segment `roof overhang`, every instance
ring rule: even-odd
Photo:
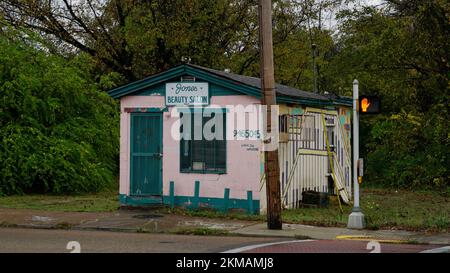
[[[188,64],[182,64],[166,71],[150,76],[144,79],[133,82],[108,91],[108,94],[112,97],[116,99],[133,94],[152,87],[153,86],[166,82],[174,78],[188,75],[193,77],[200,78],[204,80],[240,93],[258,98],[261,98],[261,89],[250,85],[221,76]],[[277,95],[277,103],[286,103],[316,106],[332,106],[339,105],[352,106],[352,102],[351,98],[341,97],[337,99],[321,100],[317,99],[296,97],[278,94]]]

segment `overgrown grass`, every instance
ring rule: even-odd
[[[367,217],[368,226],[374,228],[388,228],[392,227],[400,229],[414,230],[421,229],[421,230],[446,231],[450,230],[450,197],[448,192],[424,191],[391,190],[385,189],[368,189],[363,191],[362,203],[362,207]]]
[[[450,230],[450,198],[447,192],[423,191],[414,191],[387,189],[378,189],[373,188],[362,190],[361,199],[361,206],[366,217],[367,224],[367,228],[372,229],[385,229],[389,228],[411,230],[447,231]],[[351,209],[351,206],[343,206],[344,214],[340,213],[337,202],[331,202],[329,208],[306,208],[287,210],[283,211],[283,219],[285,222],[309,224],[324,226],[346,226]]]
[[[448,192],[425,191],[413,191],[389,189],[370,188],[368,189],[362,189],[361,198],[361,206],[365,215],[368,229],[399,229],[415,231],[450,231],[450,197]],[[327,208],[310,208],[288,209],[283,211],[282,216],[283,222],[320,226],[347,227],[348,217],[352,209],[352,205],[342,205],[343,213],[341,213],[336,198],[330,200],[330,206]],[[212,218],[217,218],[238,220],[263,221],[266,219],[266,215],[249,215],[242,212],[231,212],[227,214],[218,211],[202,209],[198,210],[191,210],[177,208],[173,209],[167,209],[163,212],[181,215]]]
[[[337,201],[330,200],[330,205],[326,208],[315,208],[307,207],[309,208],[289,209],[283,210],[282,216],[283,222],[288,223],[295,223],[311,225],[320,226],[324,226],[345,227],[347,224],[348,215],[352,209],[348,206],[342,205],[344,213],[341,213],[338,206]]]
[[[31,209],[52,211],[73,212],[101,212],[118,210],[119,206],[118,194],[114,191],[108,191],[96,194],[78,195],[70,195],[66,196],[58,195],[20,195],[0,197],[0,208],[14,208]]]
[[[366,217],[368,229],[392,229],[443,231],[450,231],[450,196],[448,192],[426,191],[413,191],[375,188],[363,188],[361,195],[361,206]],[[0,207],[7,208],[21,208],[53,211],[82,212],[104,212],[117,210],[119,206],[117,191],[109,191],[97,194],[70,196],[40,195],[32,195],[0,197]],[[344,214],[340,213],[336,200],[333,200],[328,208],[305,208],[284,210],[282,215],[284,223],[296,223],[320,226],[329,226],[346,227],[352,206],[343,206]],[[234,211],[227,213],[206,209],[190,210],[179,208],[172,209],[164,208],[160,212],[187,216],[252,221],[262,221],[266,220],[266,215],[249,215],[244,212]]]
[[[185,228],[179,229],[173,232],[174,234],[193,235],[213,236],[222,236],[227,235],[230,233],[226,230],[218,229],[206,228],[202,228]]]
[[[265,216],[261,215],[250,215],[244,212],[238,211],[230,211],[227,213],[222,212],[210,209],[206,209],[204,208],[196,210],[181,208],[175,208],[171,209],[167,208],[159,210],[164,213],[170,213],[179,215],[196,217],[215,218],[235,220],[261,221],[265,220]]]

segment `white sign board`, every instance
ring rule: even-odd
[[[165,96],[167,106],[180,105],[209,105],[209,96],[208,83],[204,82],[190,82],[192,83],[184,82],[179,82],[177,83],[166,83],[166,98]]]

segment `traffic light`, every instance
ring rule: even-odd
[[[380,98],[377,96],[360,96],[359,99],[359,113],[362,114],[377,114],[381,112],[381,105]]]

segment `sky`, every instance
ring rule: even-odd
[[[324,15],[325,19],[324,22],[324,26],[329,29],[336,30],[337,22],[335,18],[336,14],[340,11],[344,9],[349,8],[356,6],[367,6],[371,5],[372,6],[376,6],[381,4],[385,2],[386,1],[380,0],[359,0],[354,2],[356,3],[354,4],[342,4],[340,8],[333,12],[330,12]]]

